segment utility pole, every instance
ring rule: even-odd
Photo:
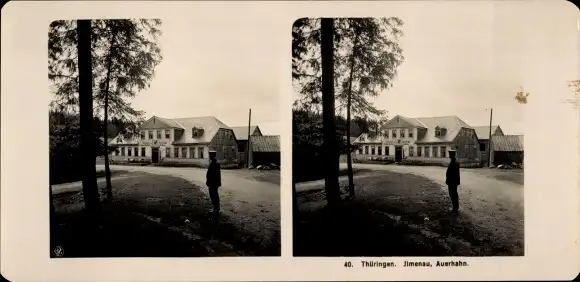
[[[251,127],[251,109],[249,109],[248,127],[248,136],[247,140],[246,157],[246,166],[249,167],[250,165],[249,160],[250,162],[250,145]]]
[[[489,134],[488,151],[488,166],[489,168],[492,164],[491,163],[492,145],[492,124],[493,108],[490,108]]]

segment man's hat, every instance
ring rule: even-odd
[[[210,150],[209,153],[211,155],[215,155],[218,153],[214,150]]]

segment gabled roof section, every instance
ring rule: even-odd
[[[406,128],[413,127],[424,128],[426,127],[421,121],[414,118],[410,118],[399,115],[398,115],[390,119],[386,124],[385,123],[381,129],[386,128]]]
[[[130,135],[130,137],[129,138],[125,138],[123,133],[119,133],[118,135],[113,138],[108,142],[109,146],[128,145],[137,145],[140,139],[139,135]]]
[[[177,124],[181,126],[183,133],[179,139],[173,142],[174,144],[203,143],[209,143],[220,129],[230,129],[229,127],[215,117],[211,116],[204,117],[177,118],[171,119]],[[192,128],[203,128],[203,134],[200,136],[194,138],[192,135]]]
[[[424,125],[427,130],[425,134],[422,139],[416,141],[416,143],[429,143],[448,142],[452,142],[458,134],[461,128],[473,128],[456,116],[444,116],[440,117],[428,117],[414,118]],[[435,127],[438,126],[446,129],[446,133],[442,136],[435,136]]]
[[[250,140],[251,146],[251,150],[254,152],[280,152],[280,144],[279,135],[267,135],[265,136],[253,136]]]
[[[143,123],[140,127],[140,129],[155,129],[172,128],[176,128],[183,129],[183,127],[174,120],[170,119],[163,118],[155,116],[152,116],[152,117]]]
[[[353,141],[350,142],[353,143],[367,143],[371,144],[376,143],[381,143],[385,140],[388,140],[381,134],[377,134],[373,133],[371,134],[370,135],[368,131],[363,133]]]
[[[479,140],[489,140],[489,132],[490,126],[475,126],[472,128],[476,130],[476,134]],[[491,128],[491,132],[492,136],[495,135],[503,135],[503,132],[499,126],[500,125],[493,125]]]
[[[248,126],[237,126],[235,127],[231,127],[237,140],[248,140]],[[252,125],[254,126],[250,126],[250,131],[252,136],[262,136],[262,135],[261,131],[257,125]]]
[[[503,135],[499,136],[495,135],[497,136],[492,136],[491,144],[493,151],[516,152],[524,152],[524,135]]]

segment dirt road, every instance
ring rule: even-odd
[[[220,196],[222,211],[236,226],[254,234],[260,234],[266,244],[280,243],[280,185],[270,181],[257,181],[259,175],[270,172],[264,172],[241,170],[222,170],[222,186],[220,189]],[[166,175],[179,177],[205,188],[205,176],[206,170],[198,168],[186,168],[143,166],[118,166],[112,165],[110,170],[138,171],[162,175]],[[104,169],[104,166],[98,164],[97,169]],[[204,193],[208,196],[208,189],[203,189]]]

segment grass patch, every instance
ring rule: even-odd
[[[280,170],[266,170],[262,171],[256,170],[249,170],[251,176],[250,177],[257,181],[264,182],[272,183],[273,184],[280,185]]]
[[[71,173],[65,176],[61,177],[57,179],[50,179],[50,185],[55,185],[74,182],[81,181],[82,181],[82,174],[77,173],[75,174]],[[106,177],[105,170],[97,170],[96,173],[96,177],[98,178]],[[125,173],[126,173],[126,171],[120,170],[111,170],[111,177]]]
[[[324,175],[320,174],[321,175],[313,175],[313,176],[306,179],[299,180],[295,180],[295,183],[300,183],[314,181],[320,180],[324,179]],[[353,166],[353,176],[358,174],[369,173],[367,172],[371,172],[374,170],[362,168],[354,168]],[[340,169],[338,175],[339,177],[343,177],[348,176],[348,171],[345,167],[345,169]]]

